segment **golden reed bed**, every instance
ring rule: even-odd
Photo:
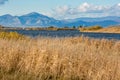
[[[101,39],[103,40],[84,38],[85,37],[65,38],[52,38],[38,37],[40,38],[28,39],[17,40],[15,39],[0,39],[0,80],[120,80],[120,41],[115,40],[111,40]]]

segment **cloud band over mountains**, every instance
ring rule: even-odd
[[[59,6],[54,9],[53,10],[54,14],[52,15],[60,15],[56,18],[65,18],[66,16],[66,18],[71,16],[71,17],[75,18],[73,17],[82,16],[80,17],[84,16],[82,17],[86,16],[91,17],[106,16],[119,16],[120,14],[120,3],[119,3],[115,5],[108,6],[104,5],[106,6],[100,5],[96,5],[90,4],[85,2],[85,3],[82,4],[78,6],[73,8],[73,7],[65,5],[66,6]]]
[[[5,4],[6,1],[9,1],[7,0],[0,0],[0,5]]]

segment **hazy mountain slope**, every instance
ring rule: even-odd
[[[0,25],[9,26],[21,26],[22,25],[21,22],[17,16],[13,16],[8,14],[6,15],[0,16]]]

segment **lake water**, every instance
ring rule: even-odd
[[[64,31],[66,30],[54,31],[50,31],[40,30],[42,31],[34,30],[8,30],[11,31],[15,31],[21,34],[33,37],[39,36],[50,37],[70,37],[83,36],[92,38],[96,38],[103,39],[101,38],[110,39],[116,39],[120,40],[120,34],[112,33],[95,33],[85,32],[81,32],[77,30],[68,30]]]

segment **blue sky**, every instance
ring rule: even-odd
[[[8,14],[17,15],[21,15],[26,14],[32,12],[36,12],[53,17],[57,19],[66,19],[82,17],[94,17],[111,16],[119,16],[120,14],[120,0],[0,0],[0,15]]]

